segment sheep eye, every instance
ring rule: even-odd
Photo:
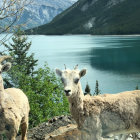
[[[62,83],[64,83],[64,78],[61,78]]]
[[[75,85],[76,84],[80,81],[79,80],[77,77],[74,81]]]

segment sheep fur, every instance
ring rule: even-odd
[[[60,76],[64,85],[64,91],[66,91],[70,106],[70,111],[73,117],[77,123],[79,129],[85,133],[86,132],[91,137],[86,140],[100,140],[103,138],[110,138],[110,137],[118,135],[123,134],[127,136],[128,134],[136,132],[140,132],[140,90],[128,91],[120,93],[114,94],[105,94],[96,96],[92,96],[88,95],[84,96],[83,93],[80,82],[76,84],[73,82],[76,76],[80,78],[85,75],[86,71],[85,69],[80,71],[76,69],[72,70],[67,69],[63,71],[56,69],[56,73]],[[84,70],[84,75],[83,73]],[[69,90],[69,95],[68,93]]]
[[[11,140],[15,140],[20,126],[21,125],[22,140],[27,140],[26,133],[27,133],[28,125],[28,119],[29,111],[30,109],[28,100],[26,96],[20,89],[12,88],[4,89],[3,84],[3,79],[1,74],[0,75],[0,136],[0,140],[2,140],[2,135],[5,134],[8,139]],[[9,69],[10,69],[10,63],[6,63],[5,65],[0,64],[0,71],[1,73]]]

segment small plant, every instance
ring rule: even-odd
[[[97,79],[96,82],[94,95],[98,95],[102,93],[100,91],[99,88],[99,84]]]
[[[139,90],[138,84],[135,89],[138,90]]]
[[[91,92],[91,90],[88,83],[87,82],[84,95],[88,95],[87,94],[91,95],[90,90]]]

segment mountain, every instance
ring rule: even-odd
[[[24,11],[22,15],[17,24],[26,24],[26,29],[29,28],[31,28],[42,25],[43,24],[45,24],[49,22],[57,15],[69,7],[74,3],[75,3],[76,0],[35,0],[31,2],[31,4],[26,5]]]
[[[136,1],[128,0],[79,0],[73,5],[57,16],[48,24],[43,25],[28,31],[28,33],[33,34],[51,34],[49,35],[58,34],[140,34],[140,17],[139,19],[140,11],[140,0],[134,0]]]

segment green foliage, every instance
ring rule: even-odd
[[[42,122],[46,121],[50,118],[58,115],[65,114],[69,113],[68,106],[68,102],[63,92],[62,83],[56,77],[54,73],[46,64],[43,68],[34,68],[37,64],[37,60],[35,60],[33,54],[29,55],[28,52],[30,48],[31,44],[31,42],[27,43],[27,37],[21,35],[20,32],[17,32],[12,39],[13,43],[8,44],[10,45],[5,44],[8,50],[10,55],[12,55],[13,59],[13,65],[11,69],[6,76],[5,80],[3,81],[6,81],[6,87],[14,87],[22,89],[24,92],[28,97],[30,105],[30,109],[29,124],[30,127],[33,127],[37,125]]]
[[[98,80],[96,80],[96,83],[94,95],[98,95],[102,93],[100,91],[99,88]]]
[[[11,70],[13,70],[12,75],[16,75],[18,79],[18,88],[22,89],[26,94],[28,97],[30,104],[30,122],[29,120],[30,127],[33,127],[37,125],[42,122],[46,121],[50,118],[57,115],[66,114],[69,112],[68,107],[68,102],[66,98],[63,93],[63,89],[61,83],[56,77],[55,75],[50,69],[46,64],[44,68],[39,68],[34,76],[35,77],[28,76],[20,72],[17,73],[17,70],[15,74],[14,73],[16,66]]]

